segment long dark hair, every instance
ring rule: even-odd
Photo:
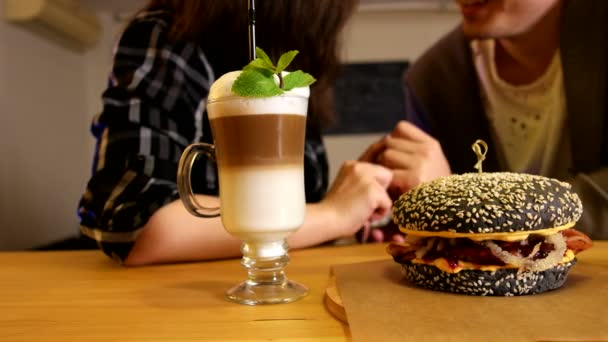
[[[358,0],[264,0],[256,2],[256,43],[268,53],[275,62],[282,53],[293,49],[301,51],[290,68],[303,70],[312,74],[318,80],[311,88],[310,112],[309,123],[320,127],[331,122],[334,116],[333,85],[339,71],[340,61],[340,32],[354,11]],[[226,70],[219,69],[222,73],[240,68],[248,63],[247,18],[247,0],[151,0],[147,8],[162,8],[171,12],[174,19],[172,23],[171,34],[172,39],[179,40],[187,39],[198,41],[206,55],[216,55],[215,60],[224,65]]]

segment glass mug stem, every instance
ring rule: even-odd
[[[243,255],[242,264],[248,271],[248,281],[251,285],[262,284],[269,284],[280,285],[284,283],[287,279],[283,270],[289,262],[288,247],[284,240],[273,242],[244,242],[241,249]]]
[[[276,259],[264,260],[257,260],[246,257],[243,257],[242,264],[247,269],[248,275],[248,283],[252,285],[265,284],[282,285],[287,279],[285,275],[284,268],[287,264],[290,258],[286,255],[281,257],[277,257]]]
[[[209,158],[215,161],[215,146],[210,144],[202,143],[190,145],[185,149],[180,158],[178,168],[177,181],[178,191],[184,205],[188,212],[194,216],[206,218],[211,218],[220,216],[220,207],[206,207],[198,202],[193,192],[191,184],[191,169],[198,155],[204,154]]]

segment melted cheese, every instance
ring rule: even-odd
[[[468,262],[458,261],[458,265],[454,269],[450,266],[445,258],[441,258],[430,261],[427,261],[417,258],[410,261],[415,264],[423,264],[432,265],[447,273],[457,273],[463,270],[468,270],[495,271],[499,269],[506,268],[518,268],[511,265],[500,266],[494,265],[480,265]],[[562,259],[561,263],[563,264],[568,262],[574,259],[575,255],[572,250],[568,249]]]
[[[574,226],[576,222],[572,222],[565,225],[553,228],[539,230],[529,231],[500,232],[494,233],[462,233],[447,231],[436,232],[430,231],[426,231],[410,230],[400,227],[400,231],[406,234],[414,236],[427,237],[456,238],[467,238],[476,241],[491,240],[510,241],[508,242],[517,241],[521,241],[527,239],[532,234],[546,236],[568,229]]]

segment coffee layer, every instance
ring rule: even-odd
[[[216,148],[216,156],[219,168],[231,167],[297,165],[302,165],[305,136],[306,117],[301,115],[285,114],[264,114],[257,115],[223,116],[210,120],[214,137],[214,141]]]
[[[219,177],[220,185],[221,211],[222,222],[228,231],[244,239],[264,239],[275,240],[285,238],[289,233],[294,231],[303,223],[305,211],[304,173],[302,167],[296,168],[235,168],[221,169]]]

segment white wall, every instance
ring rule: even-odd
[[[415,60],[434,42],[457,25],[461,16],[455,11],[439,11],[405,10],[397,8],[393,10],[371,11],[361,11],[355,15],[346,29],[344,39],[344,57],[347,62],[361,62]],[[362,135],[349,135],[329,136],[325,138],[330,164],[330,179],[333,179],[343,161],[351,159],[357,159],[362,152],[370,143],[380,138],[384,134],[366,134]]]
[[[80,55],[57,45],[28,31],[0,20],[0,221],[0,250],[26,248],[65,237],[77,232],[76,210],[79,197],[90,169],[89,152],[85,144],[89,122],[88,117],[84,115],[86,110],[85,87],[85,59]],[[0,18],[4,7],[0,6]]]
[[[460,19],[459,13],[451,10],[438,11],[422,10],[408,10],[397,7],[393,10],[389,9],[383,10],[362,10],[355,14],[345,30],[344,53],[346,61],[357,62],[393,60],[414,60],[422,54],[430,45],[457,25]]]

